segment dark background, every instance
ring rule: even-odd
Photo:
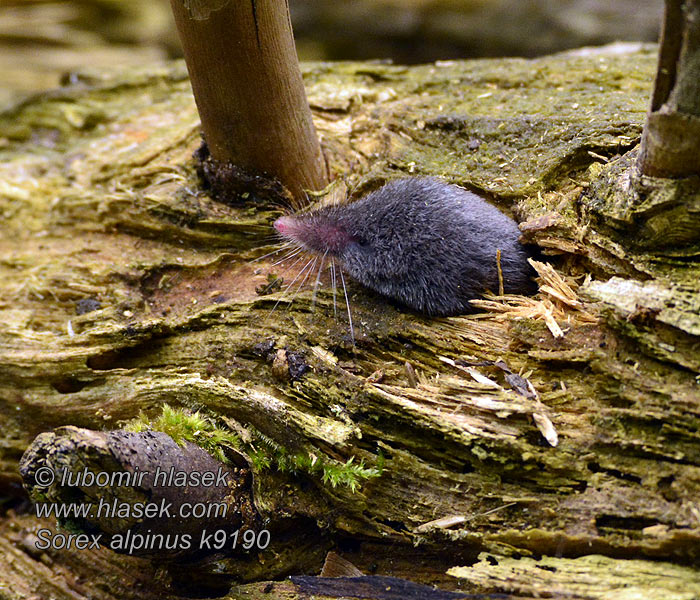
[[[458,58],[509,56],[531,57],[586,45],[598,45],[618,41],[656,41],[663,4],[661,0],[290,0],[299,55],[302,60],[390,59],[398,63],[417,63]],[[57,86],[65,73],[82,68],[139,65],[152,61],[181,56],[168,0],[1,0],[0,5],[0,110],[34,92]]]

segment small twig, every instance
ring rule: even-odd
[[[499,287],[499,296],[504,296],[504,285],[502,269],[501,264],[501,251],[499,247],[496,252],[497,269],[498,273]]]

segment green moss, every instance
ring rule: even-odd
[[[123,429],[137,432],[149,430],[158,431],[168,434],[178,445],[182,446],[187,441],[194,443],[222,462],[229,462],[225,453],[225,448],[240,449],[241,441],[235,433],[219,427],[210,419],[197,412],[192,413],[188,411],[175,409],[165,404],[161,415],[156,420],[150,420],[145,414],[141,413],[138,418],[127,424]]]
[[[177,409],[165,404],[161,415],[154,420],[150,419],[142,412],[137,418],[125,425],[124,430],[138,432],[150,430],[166,433],[180,446],[187,441],[194,443],[222,462],[229,462],[225,452],[227,448],[246,453],[249,457],[254,470],[263,471],[274,468],[281,472],[296,474],[302,473],[321,478],[324,484],[329,484],[333,487],[344,486],[355,492],[360,486],[362,481],[380,476],[383,469],[383,456],[380,456],[376,467],[366,467],[363,460],[355,463],[355,456],[344,462],[321,458],[312,452],[291,453],[275,441],[256,430],[252,431],[255,442],[244,444],[235,433],[217,426],[211,419],[196,412],[192,413],[184,409]]]
[[[258,448],[250,455],[254,468],[258,470],[266,470],[274,467],[281,472],[296,474],[303,473],[316,477],[320,476],[324,484],[329,484],[334,488],[340,486],[348,487],[353,492],[358,490],[363,480],[379,477],[383,470],[383,457],[381,453],[376,467],[366,467],[364,461],[355,462],[355,456],[343,463],[326,458],[322,458],[311,452],[290,453],[283,447],[270,438],[258,432],[254,432]]]

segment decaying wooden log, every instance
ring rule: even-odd
[[[599,189],[615,170],[634,162],[656,60],[655,49],[635,48],[626,53],[578,52],[536,60],[456,61],[412,68],[362,63],[304,65],[304,78],[316,125],[337,183],[331,193],[356,196],[399,174],[434,175],[481,191],[522,220],[525,237],[545,250],[537,297],[490,297],[481,302],[482,313],[432,320],[398,309],[355,285],[349,291],[357,344],[352,346],[341,310],[335,319],[332,292],[324,285],[313,304],[311,289],[291,298],[268,288],[268,274],[290,280],[265,241],[278,207],[217,204],[200,190],[191,156],[199,142],[198,119],[183,64],[78,75],[73,84],[0,116],[0,201],[4,218],[0,252],[0,410],[5,419],[0,448],[0,485],[7,498],[22,498],[18,461],[36,435],[64,425],[113,431],[141,413],[154,422],[165,406],[201,414],[242,439],[242,453],[260,458],[254,465],[256,507],[268,518],[304,523],[286,539],[290,569],[297,557],[297,574],[315,574],[330,547],[367,574],[400,577],[470,593],[502,592],[517,597],[568,590],[576,597],[601,597],[633,581],[647,599],[698,595],[696,564],[700,545],[700,396],[697,377],[700,370],[700,277],[693,235],[684,235],[671,250],[649,250],[641,237],[628,245],[617,221],[603,218],[620,207]],[[49,524],[16,499],[0,525],[0,543],[11,560],[0,566],[0,587],[7,599],[50,594],[57,598],[152,598],[161,582],[175,598],[186,582],[222,594],[244,570],[233,556],[208,557],[194,564],[162,565],[100,549],[35,552],[30,537]],[[264,551],[244,565],[257,581],[232,588],[229,597],[308,597],[296,583],[267,581]],[[149,587],[138,596],[122,582],[124,568],[142,565],[127,585]],[[580,571],[593,583],[585,589],[573,586]]]

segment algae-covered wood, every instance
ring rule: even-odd
[[[37,434],[64,425],[113,430],[142,412],[155,419],[165,405],[199,411],[258,445],[339,468],[351,459],[372,472],[357,487],[325,484],[319,472],[256,471],[256,504],[270,519],[289,515],[307,520],[303,548],[337,546],[362,572],[406,577],[467,590],[529,594],[481,565],[472,578],[449,568],[475,565],[481,552],[496,561],[549,556],[571,559],[596,554],[609,559],[585,563],[606,596],[610,564],[634,574],[652,560],[687,565],[697,562],[700,545],[700,398],[698,352],[699,268],[692,251],[656,253],[629,243],[604,216],[619,206],[596,188],[639,142],[656,61],[654,48],[631,48],[624,52],[576,52],[537,60],[457,61],[409,68],[365,63],[309,64],[302,67],[316,126],[337,183],[330,193],[358,195],[397,175],[432,175],[479,190],[519,218],[527,238],[545,248],[554,269],[543,268],[539,296],[488,299],[485,313],[431,320],[399,309],[351,283],[349,291],[355,339],[353,346],[341,297],[335,311],[331,289],[303,289],[294,297],[264,290],[270,273],[293,279],[270,253],[271,223],[281,209],[244,200],[237,208],[217,203],[201,190],[191,155],[199,144],[198,118],[182,63],[112,72],[85,72],[71,84],[0,116],[0,201],[4,218],[0,243],[0,404],[5,420],[0,447],[0,483],[8,495],[19,495],[18,459]],[[35,591],[49,578],[89,577],[82,592],[55,589],[55,598],[88,597],[98,586],[94,573],[78,566],[79,551],[34,555],[20,543],[38,520],[12,511],[4,517],[1,540],[19,558],[0,567],[8,598],[21,598],[12,582],[36,577]],[[219,591],[239,569],[230,557],[188,566],[186,576]],[[114,584],[117,572],[136,560],[99,550],[105,580],[98,597],[132,597]],[[680,583],[639,577],[646,589],[676,590]],[[694,570],[674,571],[689,591],[698,587]],[[254,597],[259,584],[232,591],[231,597]],[[285,583],[289,598],[307,596]]]

